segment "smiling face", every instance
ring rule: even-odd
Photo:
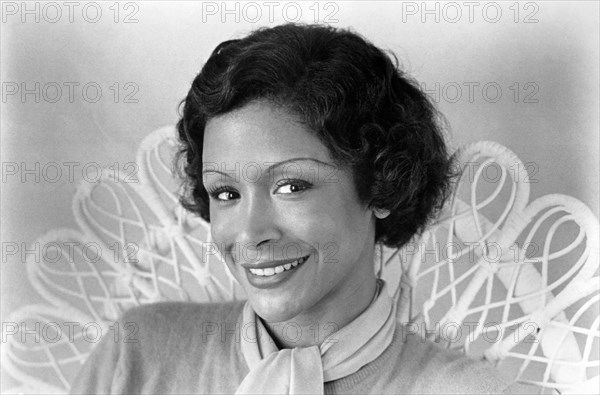
[[[375,223],[373,212],[358,201],[351,173],[334,165],[328,150],[319,139],[285,110],[263,102],[252,102],[241,109],[213,118],[206,124],[203,151],[203,183],[210,196],[210,215],[212,236],[231,272],[243,287],[256,313],[267,322],[280,322],[295,319],[326,319],[340,322],[358,306],[366,307],[375,287],[373,264]],[[308,256],[305,262],[295,260]]]

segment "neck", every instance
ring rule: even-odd
[[[366,310],[372,302],[377,290],[377,281],[374,274],[367,279],[355,284],[346,285],[343,292],[332,298],[326,298],[309,312],[301,314],[287,321],[273,323],[263,322],[263,323],[279,349],[288,348],[318,346],[324,341],[326,337],[346,326]]]

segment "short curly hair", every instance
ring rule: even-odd
[[[183,108],[177,127],[181,145],[176,162],[184,180],[180,201],[184,207],[210,222],[208,194],[202,183],[202,148],[206,122],[212,118],[242,107],[252,101],[266,100],[275,105],[282,106],[312,130],[329,151],[336,164],[351,170],[359,201],[369,207],[388,210],[391,215],[376,221],[375,240],[389,247],[400,247],[425,228],[441,209],[452,187],[453,163],[444,138],[443,118],[417,83],[399,69],[396,55],[387,54],[354,32],[329,26],[289,23],[270,28],[257,29],[244,38],[225,41],[218,45],[194,80],[186,98],[180,103]]]

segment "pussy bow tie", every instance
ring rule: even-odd
[[[378,295],[363,313],[347,325],[326,337],[321,345],[279,350],[250,304],[246,302],[243,311],[243,319],[244,335],[241,340],[242,353],[251,370],[237,389],[236,394],[323,394],[325,382],[336,380],[352,374],[381,355],[392,341],[396,325],[396,303],[390,295],[384,280],[378,280]]]

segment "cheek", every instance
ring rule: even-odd
[[[211,213],[211,218],[210,227],[211,231],[212,241],[216,246],[219,250],[222,255],[226,252],[222,250],[227,247],[228,243],[231,239],[231,235],[230,232],[233,227],[228,225],[226,220],[225,222],[219,215]]]
[[[311,206],[293,216],[288,217],[286,223],[291,224],[290,229],[297,238],[307,241],[316,248],[321,249],[326,254],[334,248],[340,249],[343,248],[347,249],[357,242],[356,235],[365,229],[368,223],[364,222],[358,212],[351,211],[341,200],[328,200]]]

